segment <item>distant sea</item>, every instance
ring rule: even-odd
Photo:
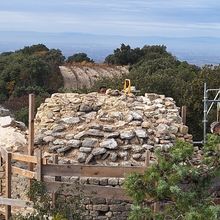
[[[114,49],[120,47],[121,43],[128,44],[132,47],[142,47],[145,45],[163,45],[167,46],[167,50],[170,52],[180,60],[201,66],[208,64],[218,65],[220,62],[220,38],[206,37],[188,37],[183,38],[177,37],[145,36],[138,37],[134,36],[118,36],[100,35],[76,33],[54,33],[32,32],[17,32],[10,31],[6,32],[0,32],[0,52],[13,51],[23,48],[23,47],[41,43],[46,45],[47,47],[52,48],[60,49],[66,57],[79,52],[84,52],[97,62],[103,62],[106,56],[112,53]]]

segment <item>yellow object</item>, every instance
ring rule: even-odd
[[[125,94],[127,94],[131,93],[131,83],[130,79],[125,79],[124,86],[124,90]]]

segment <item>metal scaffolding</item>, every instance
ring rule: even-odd
[[[207,85],[208,84],[204,83],[204,98],[203,100],[204,104],[204,108],[203,125],[203,144],[206,144],[207,138],[207,129],[208,115],[214,104],[220,105],[217,103],[220,103],[220,88],[218,89],[207,89]],[[215,98],[210,100],[208,98],[208,93],[210,92],[216,92]],[[217,120],[219,120],[218,116],[218,112],[217,115]],[[217,108],[218,110],[218,107]]]

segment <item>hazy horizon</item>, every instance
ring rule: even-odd
[[[42,43],[51,48],[60,48],[66,57],[77,52],[86,52],[89,56],[98,61],[102,60],[122,43],[128,44],[134,47],[141,47],[145,45],[159,44],[163,44],[167,46],[168,51],[181,60],[185,60],[191,63],[199,65],[208,64],[218,64],[220,59],[220,37],[220,13],[219,15],[220,3],[216,0],[187,0],[183,1],[173,0],[168,1],[160,0],[138,0],[134,1],[130,0],[120,0],[122,1],[110,0],[106,1],[96,0],[91,1],[87,0],[74,1],[70,0],[49,0],[45,1],[41,0],[36,1],[32,0],[9,0],[1,3],[0,14],[0,52],[13,50],[12,51],[34,44]]]

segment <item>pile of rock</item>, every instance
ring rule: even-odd
[[[36,133],[35,144],[39,147],[43,146],[46,151],[44,155],[50,158],[52,154],[57,153],[61,156],[60,163],[73,163],[98,164],[117,166],[122,165],[128,166],[133,165],[140,166],[144,165],[145,155],[146,150],[154,151],[157,147],[165,149],[172,147],[176,140],[179,139],[191,142],[193,137],[188,134],[188,127],[183,125],[181,117],[179,115],[179,110],[176,106],[174,100],[163,95],[151,94],[145,94],[145,96],[124,95],[114,92],[106,94],[93,93],[85,94],[70,93],[62,94],[54,94],[43,103],[39,108],[36,116],[35,123]],[[156,161],[152,155],[151,162]]]
[[[25,147],[27,143],[27,129],[24,123],[16,121],[15,119],[10,116],[2,116],[4,117],[0,117],[0,146],[5,148],[9,151],[17,152],[23,152]]]

